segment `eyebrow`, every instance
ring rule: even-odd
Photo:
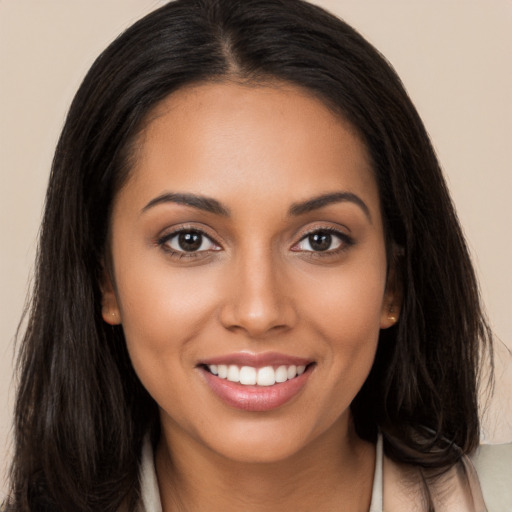
[[[289,215],[296,216],[304,214],[322,208],[331,204],[343,202],[349,202],[358,206],[364,213],[371,223],[372,219],[369,208],[366,204],[360,197],[353,193],[347,192],[335,192],[333,193],[324,194],[302,202],[292,204],[289,210]]]
[[[230,211],[215,199],[200,195],[188,193],[165,193],[158,196],[145,205],[141,211],[143,213],[159,204],[172,203],[184,205],[218,215],[226,216],[230,216]],[[369,209],[365,202],[358,195],[348,192],[335,192],[318,196],[302,202],[292,204],[289,210],[289,215],[294,216],[299,216],[335,203],[346,202],[350,202],[357,205],[364,213],[371,223],[372,219]]]
[[[211,213],[224,216],[229,216],[230,214],[229,210],[221,205],[217,200],[204,196],[187,193],[165,193],[151,200],[140,212],[143,213],[155,206],[160,204],[171,203],[179,204],[188,206]]]

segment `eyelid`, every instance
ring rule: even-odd
[[[320,256],[324,255],[326,256],[336,254],[344,250],[353,245],[355,242],[352,236],[344,232],[339,228],[334,228],[333,226],[317,225],[302,233],[298,241],[293,244],[291,250],[297,252],[311,253]],[[299,249],[295,249],[299,244],[310,236],[319,232],[326,232],[340,239],[341,241],[341,246],[337,248],[324,251],[312,251]]]
[[[211,252],[216,252],[222,250],[222,247],[213,236],[206,232],[206,230],[196,226],[188,225],[181,225],[178,227],[172,228],[156,238],[155,245],[159,246],[166,252],[172,256],[185,257],[196,257],[203,256]],[[208,239],[215,247],[214,249],[210,249],[197,251],[184,251],[175,249],[169,246],[168,242],[181,233],[197,233]]]
[[[160,247],[171,256],[180,257],[203,257],[213,252],[217,252],[223,250],[222,244],[217,241],[217,238],[209,234],[207,229],[194,225],[183,224],[166,230],[154,240],[154,244]],[[341,227],[337,228],[330,225],[320,225],[313,226],[301,233],[300,237],[292,246],[290,250],[297,252],[308,253],[313,256],[331,256],[347,249],[356,243],[352,236],[343,231]],[[187,251],[177,250],[169,247],[168,243],[172,238],[177,236],[181,233],[194,232],[200,234],[209,240],[216,248],[197,251]],[[340,247],[323,251],[305,250],[296,248],[301,242],[311,235],[321,231],[326,232],[340,239],[341,242]],[[350,231],[349,227],[344,227],[345,231]]]
[[[218,247],[215,243],[211,238],[204,234],[196,231],[187,231],[183,232],[179,232],[172,235],[167,239],[166,243],[170,249],[176,252],[190,253],[200,253],[209,251],[214,250]],[[196,235],[200,237],[200,246],[195,250],[189,250],[191,251],[184,250],[179,247],[181,235],[185,233]],[[204,244],[208,247],[203,248]],[[176,241],[178,246],[176,248]]]

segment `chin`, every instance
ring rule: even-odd
[[[288,436],[280,436],[263,438],[261,436],[256,439],[248,439],[246,436],[240,439],[226,438],[226,442],[219,445],[216,450],[219,455],[232,461],[247,464],[275,464],[286,460],[298,453],[304,448],[304,444],[301,440],[292,439]]]
[[[257,418],[231,425],[223,424],[219,432],[210,430],[208,438],[202,441],[220,456],[229,460],[247,464],[273,464],[281,462],[314,448],[317,441],[330,433],[339,438],[344,415],[332,422],[322,425],[313,421],[307,422],[302,414],[300,417],[286,418],[286,423],[284,417],[277,418]]]

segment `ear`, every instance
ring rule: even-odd
[[[388,272],[386,287],[383,300],[381,313],[380,328],[382,329],[386,329],[396,324],[399,320],[402,304],[403,293],[402,290],[402,281],[398,269],[398,256],[395,254],[391,265]]]
[[[120,311],[114,287],[109,273],[105,270],[104,272],[104,276],[100,284],[100,288],[102,295],[102,317],[105,322],[111,325],[118,325],[122,323]]]

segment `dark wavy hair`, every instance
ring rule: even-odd
[[[477,284],[468,252],[441,170],[425,129],[399,78],[384,58],[352,28],[320,8],[299,0],[174,0],[132,25],[98,57],[75,96],[56,150],[46,198],[33,291],[28,311],[26,332],[19,343],[18,388],[15,416],[15,452],[11,472],[12,511],[116,511],[122,502],[133,508],[138,496],[138,466],[144,433],[158,429],[158,408],[136,376],[129,359],[121,326],[113,327],[102,321],[100,279],[103,274],[112,199],[131,173],[134,142],[153,108],[172,92],[193,83],[230,80],[256,84],[283,81],[303,87],[352,124],[368,147],[380,193],[389,257],[401,283],[403,302],[398,325],[381,332],[376,359],[369,377],[351,405],[358,435],[373,442],[380,430],[388,457],[434,470],[450,467],[477,446],[479,435],[476,386],[482,349],[490,346],[491,335],[481,309]]]

